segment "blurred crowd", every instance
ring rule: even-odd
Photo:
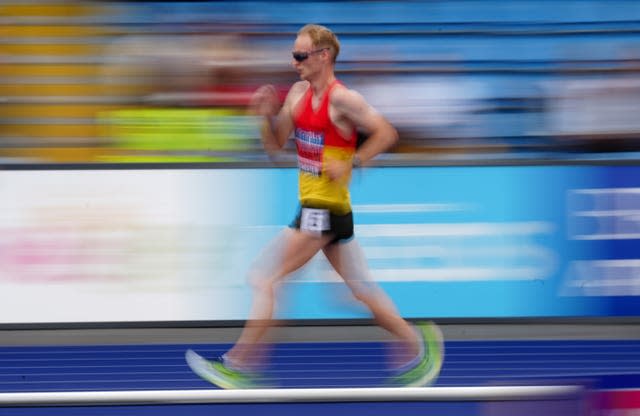
[[[640,146],[640,4],[630,0],[539,1],[527,0],[470,2],[458,0],[430,1],[313,2],[214,1],[174,2],[13,0],[0,4],[0,163],[203,162],[255,163],[267,160],[259,143],[258,121],[245,111],[251,93],[264,82],[276,85],[283,97],[296,76],[291,67],[290,49],[297,29],[307,22],[326,24],[338,34],[343,45],[336,72],[346,85],[359,91],[399,129],[401,139],[397,147],[382,159],[394,163],[416,163],[583,158],[637,159]],[[290,146],[283,154],[284,161],[293,153]]]

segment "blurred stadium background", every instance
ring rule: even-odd
[[[337,69],[343,81],[363,94],[396,124],[401,133],[401,143],[386,159],[414,163],[435,161],[591,157],[636,158],[640,120],[636,115],[640,102],[640,4],[634,0],[400,1],[318,1],[314,2],[212,1],[191,2],[147,1],[26,0],[1,2],[0,7],[0,157],[1,163],[204,162],[252,162],[263,159],[254,122],[245,113],[247,98],[259,83],[271,82],[286,90],[295,77],[288,55],[297,29],[309,21],[324,24],[335,30],[344,45]]]

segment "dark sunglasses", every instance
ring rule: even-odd
[[[294,59],[298,62],[302,62],[306,60],[310,55],[321,52],[328,49],[330,49],[326,47],[318,49],[307,52],[292,52],[292,55]]]

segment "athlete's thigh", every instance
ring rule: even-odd
[[[282,250],[279,263],[276,267],[274,278],[280,279],[297,270],[304,265],[324,247],[330,242],[333,237],[332,235],[318,235],[312,234],[295,229],[289,228],[283,235],[282,246]]]
[[[281,231],[262,248],[260,252],[251,265],[250,275],[254,276],[267,274],[268,275],[272,273],[281,263],[283,256],[286,243],[288,239],[288,234],[292,231],[288,228],[286,228]]]
[[[328,245],[323,249],[324,253],[331,265],[353,291],[358,293],[363,291],[372,289],[376,286],[371,278],[367,262],[362,249],[355,238],[347,242],[336,243]]]

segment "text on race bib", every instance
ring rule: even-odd
[[[330,215],[328,210],[324,209],[302,208],[300,228],[303,231],[319,234],[330,229]]]

